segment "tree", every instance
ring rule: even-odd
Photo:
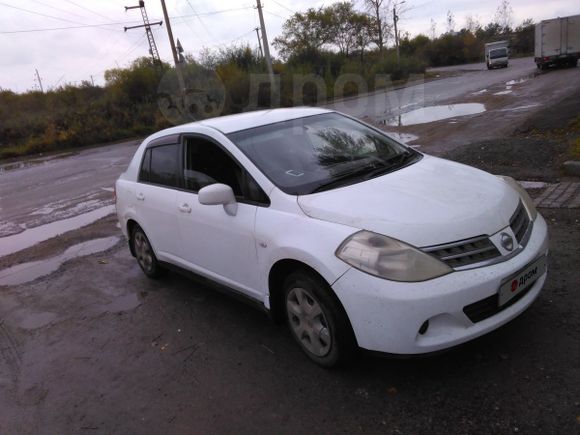
[[[465,22],[465,27],[463,28],[469,32],[474,35],[478,32],[476,31],[481,28],[481,25],[477,16],[475,16],[469,15],[468,17],[467,15]]]
[[[282,30],[282,34],[274,39],[273,44],[279,51],[280,55],[287,59],[292,55],[302,52],[313,51],[317,51],[332,40],[332,28],[329,15],[321,8],[317,9],[311,8],[303,13],[297,12],[283,24]]]
[[[437,36],[437,25],[436,21],[432,18],[431,17],[430,28],[430,33],[429,31],[430,38],[431,40],[435,40]]]
[[[511,29],[513,22],[513,9],[510,4],[509,0],[501,0],[501,1],[495,13],[494,22],[499,25],[503,33],[509,33]]]
[[[352,3],[346,2],[339,3],[335,3],[324,10],[324,14],[328,17],[332,42],[336,44],[343,55],[348,56],[351,50],[356,44],[356,40],[357,36],[355,30],[354,21],[357,14],[353,7]]]
[[[388,23],[390,22],[386,17],[386,12],[390,9],[392,1],[390,0],[363,0],[366,7],[374,19],[373,23],[375,28],[372,33],[375,35],[375,42],[379,49],[379,52],[382,53],[383,49],[386,44],[392,27]]]
[[[376,27],[373,22],[374,18],[366,14],[357,14],[353,19],[354,32],[356,36],[355,40],[356,44],[356,48],[360,51],[361,64],[364,60],[364,51],[372,41],[376,39],[376,35],[375,33]]]
[[[374,23],[369,15],[356,11],[352,3],[345,1],[315,10],[310,8],[306,13],[296,13],[283,24],[283,34],[274,40],[274,44],[279,50],[281,55],[286,58],[308,53],[314,53],[320,50],[325,46],[336,47],[343,56],[349,56],[355,48],[365,50],[374,34],[372,28]]]
[[[447,29],[447,33],[452,34],[450,33],[454,33],[455,25],[456,24],[455,21],[454,14],[449,10],[448,10],[446,19]]]

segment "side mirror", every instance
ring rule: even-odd
[[[237,213],[238,205],[233,191],[231,187],[227,185],[217,183],[205,187],[199,190],[198,197],[200,204],[205,205],[223,205],[225,212],[229,215],[234,217]]]

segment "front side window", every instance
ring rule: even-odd
[[[178,150],[179,146],[176,144],[153,147],[149,149],[151,152],[151,158],[149,180],[150,183],[171,187],[177,187],[178,173]]]
[[[375,130],[347,117],[334,113],[329,113],[274,124],[233,133],[228,136],[254,163],[270,180],[286,193],[296,195],[308,194],[362,181],[391,172],[419,159],[420,154]]]
[[[218,183],[225,184],[231,187],[235,195],[239,197],[243,196],[243,174],[241,169],[237,163],[224,151],[219,146],[208,140],[201,138],[189,138],[186,140],[184,180],[186,189],[196,192],[202,188],[212,184]]]

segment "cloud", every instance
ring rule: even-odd
[[[46,88],[68,82],[77,83],[92,76],[99,85],[104,82],[103,74],[106,69],[127,65],[139,56],[148,56],[148,44],[142,29],[123,32],[123,24],[100,27],[23,33],[0,34],[0,87],[21,92],[34,88],[35,68],[39,69]],[[254,0],[217,0],[211,3],[200,0],[168,0],[169,15],[177,18],[172,19],[174,36],[180,40],[186,51],[196,54],[204,47],[218,47],[241,41],[257,47],[256,33],[252,30],[259,24]],[[53,17],[42,16],[0,5],[0,32],[135,21],[138,25],[141,18],[138,10],[124,11],[124,5],[138,4],[138,0],[102,0],[91,2],[80,0],[4,0],[6,4]],[[477,16],[484,24],[492,18],[499,1],[485,2],[478,0],[406,0],[410,8],[401,21],[402,30],[411,34],[428,33],[431,17],[437,21],[439,31],[443,30],[447,9],[454,13],[458,26],[463,24],[468,15]],[[529,16],[537,21],[557,16],[579,14],[580,10],[576,0],[511,0],[515,21],[519,23]],[[277,0],[262,0],[270,42],[280,33],[284,20],[293,12],[330,4],[337,1]],[[162,59],[172,62],[165,26],[153,30]],[[151,21],[164,19],[159,0],[146,0],[147,11]]]

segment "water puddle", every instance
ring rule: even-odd
[[[497,92],[492,95],[506,95],[512,93],[512,90],[505,90],[503,91]]]
[[[18,327],[28,330],[32,330],[41,328],[47,325],[56,320],[57,316],[55,313],[48,312],[40,313],[21,313],[19,312],[17,317],[22,317],[21,321],[18,323]]]
[[[115,205],[109,205],[84,214],[32,228],[26,230],[20,233],[5,237],[0,238],[0,257],[2,257],[25,249],[59,235],[82,227],[93,223],[115,212]]]
[[[518,181],[518,182],[523,188],[527,190],[542,189],[548,186],[548,183],[544,182],[530,181]]]
[[[106,306],[105,305],[105,310],[110,313],[117,313],[125,311],[129,311],[134,309],[141,305],[141,302],[138,297],[136,293],[130,293],[115,300]]]
[[[386,132],[387,135],[391,137],[395,140],[401,143],[406,144],[413,141],[417,140],[419,137],[415,135],[409,133],[391,132]]]
[[[511,81],[506,82],[506,86],[514,86],[512,85],[523,83],[527,81],[529,79],[525,78],[520,78],[522,79],[513,80],[509,80]]]
[[[23,161],[19,161],[0,165],[0,173],[5,172],[24,169],[37,166],[46,164],[53,160],[68,157],[75,153],[64,153],[59,155],[36,159]]]
[[[479,95],[483,94],[487,92],[487,89],[482,89],[484,90],[477,91],[472,93],[472,95]]]
[[[59,269],[59,267],[67,261],[77,257],[81,257],[108,250],[117,244],[120,239],[117,235],[105,238],[88,241],[70,247],[64,252],[57,256],[43,260],[20,264],[0,271],[0,286],[9,286],[18,285],[32,281],[43,276],[49,275]]]
[[[403,126],[421,124],[433,122],[451,118],[479,114],[485,112],[485,105],[478,103],[465,103],[459,104],[424,107],[405,113],[398,116],[389,118],[384,121],[384,124],[390,126]]]
[[[540,106],[540,104],[529,104],[531,105],[518,106],[518,107],[502,109],[499,111],[513,111],[524,110]]]

